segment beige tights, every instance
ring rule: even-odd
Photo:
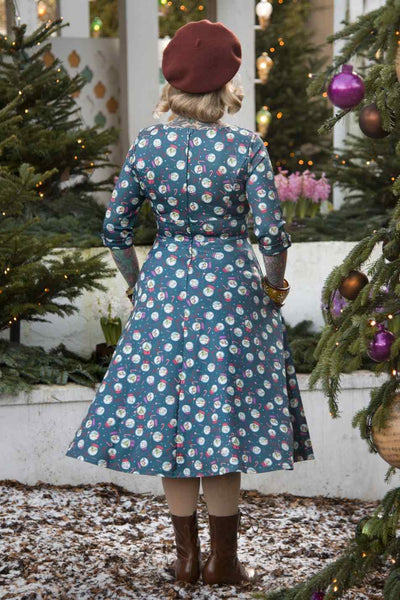
[[[167,502],[171,513],[177,516],[188,516],[192,514],[197,507],[201,478],[204,496],[209,514],[217,516],[226,516],[237,514],[240,495],[241,477],[241,472],[234,472],[223,475],[203,477],[177,478],[162,477],[162,482]]]

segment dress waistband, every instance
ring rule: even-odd
[[[156,233],[156,239],[163,241],[186,242],[192,243],[193,241],[202,243],[213,242],[222,242],[233,241],[237,239],[248,239],[248,234],[244,233],[244,234],[233,235],[229,234],[223,234],[216,236],[211,236],[200,234],[187,235],[185,234],[177,234],[167,235]]]

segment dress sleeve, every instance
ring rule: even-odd
[[[129,149],[117,181],[113,191],[104,217],[101,237],[103,245],[112,249],[127,248],[133,245],[134,240],[133,229],[137,216],[146,196],[141,186],[135,170],[135,156],[136,146],[140,136],[140,131],[137,137]]]
[[[282,208],[274,180],[274,175],[269,154],[260,136],[255,133],[251,142],[249,153],[246,188],[246,195],[254,221],[254,233],[257,238],[260,252],[265,255],[277,255],[292,245],[291,236],[285,229],[286,222],[283,218]]]

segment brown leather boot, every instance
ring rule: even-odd
[[[202,575],[204,584],[236,584],[256,581],[257,575],[253,569],[247,569],[239,560],[237,556],[237,537],[241,513],[239,509],[237,514],[229,516],[219,516],[209,515],[210,534],[211,552],[202,570]]]
[[[177,558],[173,564],[168,566],[167,570],[175,576],[176,581],[186,581],[194,584],[199,578],[201,571],[201,554],[200,541],[198,535],[198,531],[197,510],[195,510],[191,516],[177,516],[170,513],[175,534]]]

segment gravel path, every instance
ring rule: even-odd
[[[242,516],[242,531],[239,541],[239,558],[248,566],[257,566],[261,573],[261,580],[255,585],[229,586],[206,586],[202,584],[175,583],[164,567],[175,558],[173,530],[165,497],[148,494],[134,494],[114,484],[104,483],[76,486],[55,486],[41,482],[29,487],[13,480],[0,481],[0,598],[24,600],[154,600],[182,598],[200,600],[252,598],[252,592],[263,592],[299,582],[310,576],[338,556],[355,529],[357,521],[376,507],[377,503],[319,496],[310,498],[284,494],[263,495],[255,491],[241,490],[241,506],[250,517]],[[365,587],[346,593],[345,600],[381,600],[386,572],[371,576]],[[209,539],[205,504],[201,494],[199,504],[199,525],[203,556],[207,556]]]

